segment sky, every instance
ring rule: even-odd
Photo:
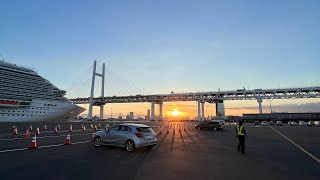
[[[98,61],[99,67],[104,61],[108,69],[115,73],[110,77],[106,95],[121,95],[123,87],[128,81],[140,90],[137,91],[153,94],[176,92],[189,92],[227,90],[233,90],[246,87],[246,89],[315,86],[320,86],[320,44],[320,1],[282,0],[257,1],[253,0],[216,1],[212,0],[165,0],[161,1],[145,0],[128,1],[122,0],[91,0],[58,0],[54,1],[46,0],[5,0],[0,2],[0,54],[6,61],[35,69],[42,76],[48,79],[59,88],[67,90],[67,97],[89,96],[90,74],[94,59]],[[302,100],[282,100],[272,102],[276,111],[319,111],[319,99]],[[257,112],[256,101],[226,102],[227,114],[242,114],[242,112]],[[139,105],[126,104],[113,109],[119,113],[126,113],[133,109],[141,113],[145,112],[149,105]],[[177,109],[188,111],[191,117],[194,112],[181,105]],[[117,76],[122,76],[126,80],[117,84]],[[266,100],[263,104],[265,112],[270,106]],[[191,102],[183,104],[191,108],[195,103]],[[167,109],[173,108],[174,103],[167,103]],[[208,110],[207,115],[215,111]]]

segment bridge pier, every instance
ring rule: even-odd
[[[103,119],[103,112],[104,114],[103,108],[105,104],[104,102],[93,102],[94,89],[95,81],[95,76],[99,76],[102,77],[101,97],[102,98],[104,98],[104,90],[105,72],[105,63],[103,63],[102,72],[102,74],[96,73],[96,61],[94,61],[94,65],[93,69],[92,80],[90,96],[89,101],[89,107],[87,119],[92,119],[92,116],[93,106],[99,104],[100,108],[100,119]]]
[[[222,100],[217,100],[215,101],[216,107],[216,117],[226,116],[225,115],[224,101]]]
[[[200,102],[202,101],[198,100],[197,103],[198,101],[198,107],[197,105],[198,111],[198,119],[196,120],[201,121],[201,117],[200,110],[201,109]]]
[[[202,121],[205,121],[205,108],[204,110],[205,101],[203,101],[201,102],[202,112]]]
[[[263,113],[262,108],[262,98],[257,98],[257,101],[259,105],[259,114],[262,114]]]
[[[159,116],[158,121],[162,121],[163,119],[162,109],[163,107],[163,102],[162,102],[160,103],[159,104]]]
[[[155,103],[153,100],[151,103],[151,116],[150,121],[155,121]]]

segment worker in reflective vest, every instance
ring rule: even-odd
[[[246,131],[243,125],[243,122],[241,121],[239,121],[239,123],[236,127],[236,137],[238,137],[239,142],[238,146],[237,151],[243,153],[241,154],[245,154],[245,137],[247,136]]]

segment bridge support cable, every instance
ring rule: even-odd
[[[121,96],[126,95],[130,96],[128,95],[135,95],[140,93],[130,86],[128,86],[128,84],[124,82],[120,79],[120,80],[115,76],[113,74],[109,74],[109,76],[108,76],[110,80],[115,86],[119,88],[122,92],[123,93],[119,94]],[[127,90],[127,92],[125,92],[122,90]]]
[[[127,80],[128,79],[118,74],[107,68],[107,69],[110,74],[111,75],[117,78],[117,80],[121,82],[125,85],[131,89],[135,92],[139,94],[148,94],[147,92],[137,87],[131,82]]]
[[[90,88],[89,84],[91,79],[89,75],[88,77],[88,74],[91,73],[93,66],[88,67],[83,73],[76,77],[70,85],[66,88],[68,100],[69,99],[81,97],[88,97],[89,92]]]
[[[126,91],[123,90],[128,90],[130,91],[130,89],[126,87],[124,87],[119,83],[117,79],[116,79],[112,76],[106,76],[109,77],[107,82],[110,84],[108,85],[114,88],[114,90],[118,93],[116,94],[112,94],[115,95],[122,96],[126,96],[130,95],[130,92],[129,93]]]

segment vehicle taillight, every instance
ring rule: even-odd
[[[135,135],[139,138],[143,138],[143,134],[141,133],[135,133]]]

